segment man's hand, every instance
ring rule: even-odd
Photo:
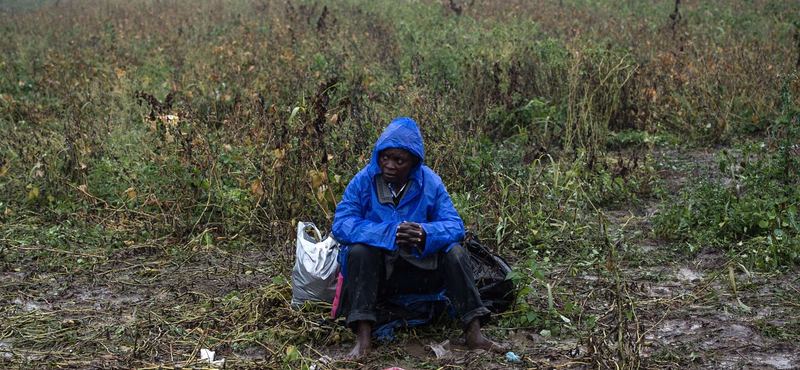
[[[425,247],[426,235],[425,231],[420,224],[410,222],[403,222],[397,227],[396,243],[402,246],[410,246],[419,248],[422,253]]]

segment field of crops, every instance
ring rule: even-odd
[[[201,349],[213,349],[229,369],[403,368],[408,369],[536,368],[549,369],[800,369],[800,275],[800,75],[800,2],[774,0],[644,1],[576,0],[399,0],[212,0],[194,3],[174,0],[0,0],[0,368],[33,369],[207,368],[215,365],[200,360]],[[312,221],[327,230],[347,182],[369,161],[375,140],[394,117],[412,116],[423,130],[427,165],[440,174],[465,224],[512,264],[519,293],[514,309],[494,317],[486,331],[522,357],[517,365],[493,353],[466,351],[460,344],[460,328],[443,317],[438,324],[405,330],[359,361],[335,361],[353,345],[353,334],[327,317],[329,304],[289,309],[297,221]],[[449,338],[455,355],[438,359],[428,346]]]

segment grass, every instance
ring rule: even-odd
[[[79,367],[84,355],[97,367],[142,367],[194,363],[201,345],[238,354],[255,351],[263,355],[257,366],[293,368],[312,365],[316,343],[338,343],[348,332],[322,323],[324,307],[296,313],[287,309],[294,223],[307,219],[329,228],[336,203],[350,178],[367,163],[375,140],[392,117],[411,116],[422,126],[430,166],[442,176],[463,219],[489,244],[514,262],[524,289],[517,310],[498,318],[503,327],[527,327],[595,340],[596,357],[587,359],[599,367],[641,363],[635,332],[611,331],[615,324],[637,324],[634,315],[652,307],[624,299],[638,294],[626,288],[630,266],[693,259],[704,247],[714,246],[747,269],[767,273],[790,271],[798,261],[797,194],[798,88],[797,4],[779,1],[682,3],[664,0],[649,3],[569,0],[537,2],[386,2],[339,0],[333,2],[221,0],[187,6],[175,1],[76,1],[3,2],[0,47],[0,260],[5,321],[0,328],[0,350],[9,345],[17,351],[0,359],[10,366]],[[580,297],[573,286],[559,286],[559,270],[573,277],[587,272],[615,283]],[[645,238],[672,248],[659,262],[640,256],[635,245]],[[669,157],[685,151],[716,151],[726,148],[706,167]],[[608,317],[579,302],[589,296],[615,303]],[[776,331],[767,322],[762,329],[777,339],[794,337],[794,331]],[[684,185],[678,181],[688,174],[712,180]],[[96,298],[116,294],[118,301]],[[665,360],[678,354],[662,350]]]

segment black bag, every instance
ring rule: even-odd
[[[506,278],[512,271],[507,262],[501,257],[493,253],[485,246],[478,241],[476,233],[472,230],[468,230],[463,246],[470,256],[476,285],[478,289],[481,299],[485,307],[495,314],[503,312],[509,309],[513,304],[516,297],[516,289],[512,280]]]

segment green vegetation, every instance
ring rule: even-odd
[[[642,364],[636,334],[625,330],[640,323],[624,269],[637,264],[636,241],[655,239],[681,245],[668,258],[687,259],[709,246],[724,251],[729,262],[748,271],[779,274],[800,264],[799,176],[800,152],[799,4],[785,1],[628,2],[571,0],[521,1],[316,1],[224,0],[187,4],[176,0],[67,0],[30,2],[6,1],[0,7],[0,273],[6,273],[0,300],[8,302],[53,298],[77,283],[94,287],[107,275],[104,291],[146,295],[140,287],[153,286],[155,300],[133,312],[111,303],[121,316],[115,322],[79,321],[97,326],[75,331],[77,310],[63,305],[60,316],[30,316],[15,303],[0,305],[0,312],[14,320],[0,323],[0,352],[9,344],[31,352],[0,357],[0,365],[23,368],[45,358],[50,367],[75,366],[81,355],[114,354],[107,366],[140,366],[197,359],[196,342],[240,353],[251,347],[270,348],[263,367],[307,368],[318,355],[302,345],[338,343],[345,330],[321,325],[325,308],[311,307],[299,312],[287,310],[294,224],[308,219],[329,228],[336,204],[350,178],[368,162],[374,141],[390,119],[411,116],[422,126],[430,166],[441,175],[466,225],[513,262],[521,289],[516,309],[497,318],[500,328],[526,327],[544,333],[585,338],[595,349],[588,361],[600,368],[635,368]],[[582,294],[614,304],[595,310],[550,274],[555,270],[599,276],[603,289]],[[718,164],[686,170],[670,153],[707,150],[718,154]],[[620,209],[640,214],[651,207],[645,223],[611,215]],[[797,333],[766,323],[761,328],[772,336],[795,338]],[[220,275],[214,286],[192,291],[200,278]],[[661,350],[663,362],[687,363],[678,353]],[[674,184],[689,171],[686,187]]]
[[[719,153],[719,170],[726,181],[710,179],[701,179],[682,194],[678,201],[669,205],[664,214],[659,216],[657,221],[659,233],[679,236],[690,244],[711,243],[728,249],[750,265],[769,271],[794,267],[800,260],[800,224],[798,214],[800,177],[798,173],[800,166],[800,112],[797,105],[797,95],[790,90],[789,84],[797,81],[795,77],[790,77],[783,89],[780,116],[769,130],[770,142],[750,142],[743,144],[737,154],[724,150]]]

